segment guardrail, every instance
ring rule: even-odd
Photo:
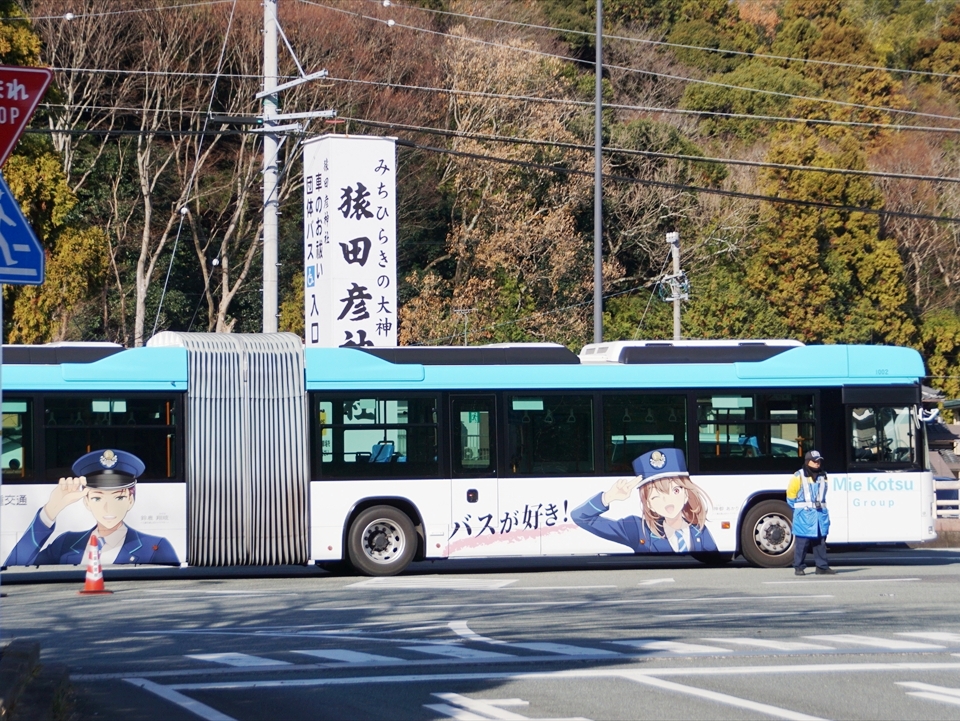
[[[960,484],[960,480],[950,479],[938,479],[935,479],[937,518],[960,518]]]

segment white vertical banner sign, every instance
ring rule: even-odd
[[[304,228],[305,338],[307,347],[370,346],[397,346],[396,241],[396,161],[395,138],[360,136],[326,135],[304,143]]]

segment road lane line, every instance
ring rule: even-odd
[[[676,581],[672,578],[659,578],[657,579],[653,579],[642,581],[637,584],[639,586],[644,586],[657,585],[667,583],[673,583]]]
[[[325,649],[323,650],[293,650],[294,653],[346,663],[355,664],[382,663],[400,663],[404,660],[398,658],[343,649]]]
[[[512,591],[531,591],[554,590],[587,590],[596,589],[619,588],[616,584],[611,584],[607,585],[593,585],[571,586],[540,586],[518,587],[507,587],[499,590]]]
[[[883,672],[960,672],[960,662],[921,662],[877,663],[869,662],[845,664],[814,664],[713,667],[677,667],[639,671],[604,669],[567,670],[551,672],[514,672],[494,671],[490,672],[386,675],[382,676],[329,677],[276,680],[241,680],[220,682],[183,683],[171,684],[165,688],[181,691],[206,690],[247,690],[255,688],[270,688],[419,683],[423,682],[502,681],[596,678],[629,678],[627,674],[655,677],[692,676],[729,676],[819,674]]]
[[[794,711],[717,692],[684,685],[678,683],[657,678],[642,673],[634,674],[625,673],[621,675],[635,682],[668,691],[712,701],[716,703],[753,711],[773,717],[790,721],[825,721],[824,719]]]
[[[442,715],[443,718],[450,718],[459,721],[484,721],[487,717],[481,716],[461,708],[454,707],[447,704],[424,704],[423,707]]]
[[[466,591],[479,590],[498,590],[516,582],[518,579],[498,579],[451,577],[392,576],[372,578],[347,585],[345,588],[364,588],[400,590],[406,589],[415,590],[442,590],[451,591],[462,590]]]
[[[529,642],[525,643],[517,643],[509,644],[513,647],[523,648],[529,650],[558,654],[568,656],[575,656],[579,657],[590,656],[620,656],[621,654],[611,651],[600,649],[548,642]]]
[[[832,643],[847,644],[888,649],[892,651],[905,650],[944,650],[945,646],[915,642],[852,634],[834,634],[832,635],[814,635],[804,636],[804,638]]]
[[[636,639],[611,642],[617,645],[622,645],[646,650],[663,651],[679,654],[713,654],[732,653],[729,649],[704,645],[662,640],[646,639]]]
[[[960,633],[942,632],[899,632],[894,635],[919,638],[935,641],[939,641],[951,644],[960,645]]]
[[[458,645],[452,645],[416,646],[404,646],[403,649],[429,655],[435,655],[467,660],[484,659],[501,659],[511,657],[511,654],[480,650]]]
[[[896,685],[916,689],[922,691],[928,691],[937,694],[951,696],[953,703],[960,703],[960,689],[938,686],[920,682],[896,682]]]
[[[528,721],[528,717],[508,711],[503,707],[510,706],[526,706],[530,704],[520,699],[474,699],[455,693],[442,692],[430,694],[449,703],[445,704],[424,704],[424,707],[444,714],[447,717],[462,720],[480,721],[485,720],[510,721]]]
[[[705,638],[702,640],[723,643],[727,643],[739,645],[780,651],[829,650],[836,650],[832,647],[793,641],[786,641],[767,639],[762,639],[739,637],[733,637],[731,638]]]
[[[288,662],[264,658],[242,653],[228,652],[226,653],[194,654],[185,655],[189,658],[223,664],[236,667],[253,667],[290,666]]]
[[[926,692],[908,692],[907,695],[928,700],[936,701],[953,705],[960,705],[960,699],[952,696],[941,694]]]
[[[452,621],[447,625],[451,630],[459,636],[470,641],[498,645],[506,645],[506,642],[483,636],[472,631],[469,627],[466,621]]]
[[[143,678],[124,678],[126,682],[150,692],[201,717],[207,721],[236,721],[232,717],[228,716],[217,710],[200,702],[190,698],[170,688],[153,682]]]
[[[796,601],[834,598],[833,594],[800,594],[796,595],[771,595],[732,597],[686,597],[674,598],[662,596],[654,598],[630,598],[594,601],[574,601],[507,602],[467,604],[463,603],[439,604],[401,604],[390,606],[391,610],[412,610],[462,608],[533,607],[554,606],[591,606],[656,604],[657,605],[683,603],[738,603],[776,601]],[[302,610],[309,611],[324,612],[331,609],[321,606],[311,606]],[[337,608],[336,610],[353,610],[349,609]],[[384,607],[378,606],[373,608],[379,609]],[[521,590],[519,589],[502,589],[506,590]]]
[[[923,580],[919,577],[901,578],[879,578],[857,579],[845,579],[832,577],[828,579],[819,579],[813,578],[803,581],[796,580],[782,581],[767,581],[761,582],[765,585],[787,585],[802,584],[825,583],[868,583],[881,582],[885,583],[900,582],[917,582]]]

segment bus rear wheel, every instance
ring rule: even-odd
[[[792,532],[792,511],[784,501],[769,500],[758,503],[748,511],[741,528],[741,551],[746,560],[754,566],[769,568],[780,568],[792,565],[793,558],[794,540]]]
[[[406,514],[391,506],[375,506],[361,512],[351,524],[348,541],[348,551],[350,562],[359,571],[370,576],[389,576],[401,573],[413,559],[417,546],[417,536],[412,522]]]

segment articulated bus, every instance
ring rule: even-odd
[[[934,538],[935,496],[920,412],[923,360],[912,349],[875,346],[807,346],[791,341],[614,342],[588,345],[578,354],[553,344],[457,347],[305,348],[297,335],[191,334],[164,331],[136,350],[105,344],[3,347],[3,428],[0,556],[8,564],[79,563],[75,550],[98,528],[113,563],[175,563],[204,566],[349,563],[365,575],[391,575],[420,559],[668,553],[688,552],[710,564],[740,555],[757,567],[790,565],[794,543],[784,489],[808,449],[821,451],[829,477],[830,544],[925,541]],[[79,457],[99,450],[133,453],[147,466],[127,494],[64,489],[58,484]],[[684,481],[637,486],[633,461],[644,454],[652,464],[686,464]]]

